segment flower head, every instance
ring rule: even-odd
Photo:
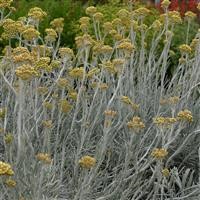
[[[156,159],[161,160],[165,158],[168,154],[167,150],[163,148],[156,148],[152,151],[151,156],[154,157]]]
[[[132,120],[127,123],[128,128],[133,129],[136,133],[145,128],[145,125],[141,119],[142,118],[135,116],[137,117],[133,117]]]
[[[79,165],[84,168],[89,169],[95,166],[96,162],[96,159],[90,156],[83,156],[79,161]]]
[[[8,187],[15,187],[16,185],[16,181],[12,179],[10,179],[10,178],[6,180],[5,183]]]
[[[191,122],[193,121],[193,117],[191,111],[190,111],[186,109],[184,110],[179,112],[177,116],[178,120],[182,121],[186,121]]]
[[[43,162],[45,164],[51,164],[52,160],[50,154],[44,153],[39,153],[36,155],[36,159]]]
[[[9,176],[14,175],[14,171],[12,169],[10,164],[0,161],[0,175],[8,175]]]

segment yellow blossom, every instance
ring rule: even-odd
[[[57,85],[62,88],[65,88],[68,84],[68,80],[64,78],[59,78],[57,82]]]
[[[42,9],[38,7],[34,7],[33,9],[32,7],[28,13],[28,16],[33,19],[39,21],[43,19],[43,18],[47,16],[47,13],[42,10]]]
[[[53,124],[52,125],[52,120],[44,120],[43,119],[42,124],[44,127],[49,129],[52,128]]]
[[[33,27],[30,26],[26,28],[22,33],[22,34],[24,38],[25,39],[29,41],[31,41],[38,38],[40,34],[34,27]]]
[[[191,53],[192,50],[190,46],[186,44],[181,45],[179,47],[179,51],[180,49],[181,53],[186,53],[187,54]]]
[[[70,105],[70,104],[66,99],[62,99],[59,101],[59,105],[61,112],[66,113],[67,113],[72,109],[72,105]]]
[[[80,68],[74,68],[69,71],[69,75],[74,78],[82,78],[84,73],[84,68],[82,67],[78,67]]]
[[[5,183],[8,187],[15,187],[16,185],[16,181],[12,179],[10,179],[10,178],[6,180]]]
[[[74,53],[72,49],[68,48],[60,48],[59,50],[59,54],[61,57],[62,58],[67,58],[67,60],[69,60],[74,57]]]
[[[164,168],[163,170],[162,168],[162,174],[164,177],[168,177],[170,174],[170,172],[168,168]]]
[[[52,160],[50,154],[46,153],[39,153],[36,155],[36,159],[43,162],[45,164],[51,164],[52,162]]]
[[[191,111],[190,111],[186,109],[184,110],[179,112],[177,115],[178,120],[182,121],[186,121],[191,122],[193,121],[193,117]]]
[[[95,166],[96,162],[96,159],[90,156],[83,156],[79,161],[79,165],[84,168],[89,169],[90,169]]]
[[[46,29],[45,30],[45,31],[47,35],[45,37],[45,41],[50,42],[55,42],[57,37],[58,37],[57,33],[54,29],[50,28]]]
[[[10,164],[0,161],[0,175],[8,175],[9,176],[14,175],[14,171],[12,169]]]
[[[117,112],[113,110],[105,110],[104,112],[105,116],[111,117],[115,117],[117,114]]]
[[[34,77],[38,76],[38,72],[30,65],[25,65],[25,64],[19,67],[15,70],[17,77],[18,77],[25,81],[28,80],[32,79]]]
[[[146,128],[145,127],[145,125],[142,121],[141,118],[136,116],[137,117],[133,117],[132,120],[127,123],[128,128],[133,130],[137,133],[142,129]]]
[[[153,123],[160,127],[169,127],[178,121],[176,120],[178,119],[171,117],[156,117],[154,118],[153,119]]]
[[[167,150],[163,148],[156,148],[152,151],[151,156],[154,157],[155,159],[162,160],[168,155],[168,154]]]
[[[54,29],[59,33],[61,33],[63,31],[64,23],[64,18],[57,18],[55,19],[50,23],[53,28]]]
[[[92,6],[91,6],[87,8],[86,9],[86,14],[92,16],[97,12],[97,11],[96,7]]]

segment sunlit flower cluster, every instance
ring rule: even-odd
[[[14,171],[12,169],[10,164],[0,161],[0,175],[5,175],[10,176],[14,175]]]
[[[177,122],[177,119],[172,117],[157,117],[153,118],[154,125],[155,124],[159,127],[169,127]]]
[[[179,112],[177,115],[178,120],[182,121],[186,121],[191,122],[193,121],[193,117],[191,111],[190,111],[186,109],[184,110]]]
[[[36,155],[36,159],[43,162],[45,164],[51,164],[52,162],[52,160],[50,154],[46,153],[39,153]]]
[[[79,165],[83,168],[90,169],[96,165],[96,159],[90,156],[83,156],[79,161]]]
[[[166,158],[167,154],[168,156],[168,151],[166,149],[162,148],[157,148],[153,149],[153,150],[151,154],[152,157],[158,160],[164,160],[162,159]]]
[[[141,130],[145,128],[145,124],[143,122],[140,117],[133,117],[132,120],[127,123],[128,128],[134,130],[135,132],[139,132]]]
[[[45,17],[47,16],[47,13],[42,10],[42,9],[38,7],[34,7],[33,9],[32,7],[28,13],[28,17],[32,18],[33,20],[40,21]]]
[[[15,180],[9,178],[9,180],[8,178],[5,182],[6,186],[11,187],[11,188],[16,186],[16,184],[17,184]]]
[[[38,76],[38,73],[35,69],[35,68],[30,65],[26,64],[28,65],[25,64],[19,67],[15,70],[17,77],[18,77],[23,80],[26,81],[26,80],[30,80],[35,77]]]

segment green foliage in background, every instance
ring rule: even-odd
[[[61,46],[65,46],[74,47],[74,39],[77,34],[79,34],[79,29],[78,22],[79,18],[85,15],[84,11],[86,7],[92,5],[96,5],[98,10],[104,14],[105,21],[112,21],[116,17],[116,13],[121,9],[124,8],[128,9],[127,4],[126,5],[120,0],[60,0],[15,0],[13,5],[17,11],[12,14],[11,18],[16,19],[23,16],[27,15],[29,9],[33,7],[40,7],[49,14],[42,22],[40,26],[40,32],[43,33],[45,28],[49,27],[50,21],[56,18],[63,17],[65,21],[65,25],[61,40]],[[177,50],[180,44],[184,43],[184,40],[187,28],[187,23],[184,22],[183,24],[177,26],[174,32],[174,36],[173,41],[172,48],[175,53],[173,57],[172,56],[172,61],[173,65],[176,65],[180,56]],[[159,17],[159,11],[153,8],[150,8],[151,14],[146,18],[145,22],[148,26],[151,25],[154,20]],[[193,21],[191,25],[189,37],[189,42],[195,35],[195,31],[199,25],[197,21]],[[146,42],[148,46],[151,41],[153,33],[149,31]],[[133,9],[137,8],[142,4],[134,4]],[[5,46],[5,42],[1,42],[0,46],[3,48]],[[160,44],[160,49],[162,49],[163,44]]]

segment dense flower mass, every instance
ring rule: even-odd
[[[186,121],[191,122],[193,121],[193,117],[191,111],[190,111],[186,109],[184,110],[179,112],[177,116],[178,120],[182,121]]]
[[[52,160],[50,154],[44,153],[39,153],[36,155],[36,159],[43,162],[45,164],[51,164],[52,162]]]
[[[176,1],[164,0],[160,2],[163,9],[161,14],[150,7],[146,8],[136,2],[115,0],[97,7],[91,6],[86,9],[86,16],[67,22],[74,11],[64,12],[56,8],[54,13],[44,11],[38,7],[31,8],[24,17],[17,18],[18,14],[12,19],[11,1],[0,0],[0,6],[2,33],[1,37],[2,45],[6,44],[0,59],[0,134],[1,138],[0,151],[0,157],[6,162],[0,161],[0,172],[2,184],[0,188],[1,199],[77,199],[125,199],[185,199],[195,197],[199,195],[197,179],[199,156],[199,119],[200,113],[199,84],[200,80],[199,71],[200,30],[193,34],[197,25],[195,21],[196,15],[190,11],[185,13],[185,17],[176,9],[172,9]],[[61,6],[73,8],[77,3],[72,0],[63,1]],[[48,26],[49,17],[62,15],[67,14],[51,21]],[[42,2],[52,8],[56,0],[51,0],[51,3]],[[19,9],[22,1],[15,2]],[[84,14],[79,10],[78,15]],[[192,110],[183,109],[185,106]],[[70,37],[66,37],[66,31]],[[176,30],[181,29],[181,33]]]
[[[89,169],[95,166],[96,162],[96,159],[90,156],[83,156],[79,161],[79,165],[84,168]]]
[[[10,164],[0,161],[0,175],[5,175],[10,176],[14,175],[14,171],[12,169]]]
[[[165,158],[166,158],[166,157],[168,154],[167,150],[163,148],[156,148],[152,151],[151,156],[154,157],[156,159],[161,160]]]

